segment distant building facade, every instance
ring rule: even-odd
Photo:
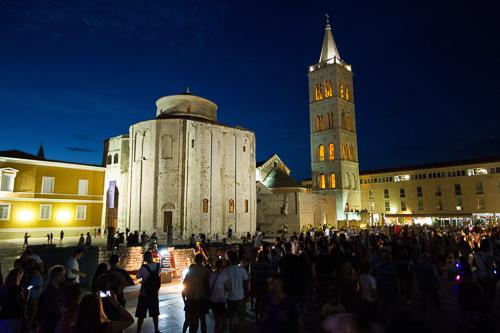
[[[484,222],[493,221],[498,221],[500,217],[500,159],[486,159],[482,160],[463,161],[362,172],[361,177],[361,190],[362,208],[370,214],[370,222],[377,224],[384,222],[389,223],[433,223],[437,222],[454,224],[480,220]]]
[[[261,231],[274,233],[285,228],[290,232],[297,232],[309,225],[321,225],[326,224],[337,225],[336,213],[335,196],[326,196],[315,193],[308,192],[307,189],[293,179],[290,170],[277,155],[274,155],[266,160],[257,164],[256,176],[257,184],[257,227]]]
[[[35,237],[44,237],[48,233],[53,233],[55,242],[59,237],[59,232],[63,229],[66,235],[77,235],[88,232],[100,227],[103,202],[104,167],[99,166],[47,160],[41,148],[38,154],[34,155],[15,150],[0,152],[0,238],[20,238],[27,232]]]
[[[145,231],[149,233],[156,232],[160,237],[187,238],[192,234],[204,233],[211,238],[216,235],[221,239],[230,226],[235,236],[256,230],[255,148],[255,136],[253,132],[239,127],[226,126],[217,122],[217,105],[206,99],[187,93],[157,99],[157,119],[144,121],[131,126],[128,134],[109,139],[106,144],[106,172],[105,191],[108,199],[103,215],[103,225],[115,228]]]

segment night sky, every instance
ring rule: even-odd
[[[162,96],[183,92],[188,85],[193,93],[210,99],[219,105],[218,118],[221,123],[242,126],[256,132],[258,161],[277,153],[291,169],[296,179],[309,178],[310,170],[307,66],[318,61],[324,34],[324,12],[331,15],[334,35],[341,57],[353,66],[360,170],[500,155],[500,82],[499,9],[482,2],[406,1],[197,1],[181,0],[155,1],[34,1],[2,0],[0,4],[0,150],[17,149],[35,153],[43,140],[47,158],[100,164],[103,139],[128,132],[128,125],[155,117],[155,100]]]

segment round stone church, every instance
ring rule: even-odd
[[[255,134],[251,131],[238,127],[227,126],[217,122],[217,105],[210,100],[187,93],[162,97],[156,101],[157,110],[155,119],[143,121],[130,126],[128,134],[106,140],[105,149],[106,170],[105,177],[106,206],[103,212],[104,226],[125,231],[125,229],[145,231],[150,234],[155,231],[160,238],[186,239],[192,234],[202,233],[213,239],[222,239],[230,226],[236,236],[256,231],[256,187]]]

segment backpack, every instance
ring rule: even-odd
[[[152,271],[147,264],[143,266],[147,269],[147,270],[149,274],[148,278],[146,280],[143,285],[144,287],[145,294],[149,296],[152,295],[157,295],[161,285],[161,281],[160,276],[158,273],[160,266],[158,263],[156,270]]]

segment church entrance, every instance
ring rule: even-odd
[[[167,234],[167,243],[168,245],[172,245],[173,239],[173,234],[172,215],[172,211],[164,211],[163,228],[163,232]]]
[[[113,228],[113,230],[116,230],[118,222],[118,211],[119,193],[118,188],[110,182],[110,186],[107,193],[106,208],[106,226],[109,228]]]

